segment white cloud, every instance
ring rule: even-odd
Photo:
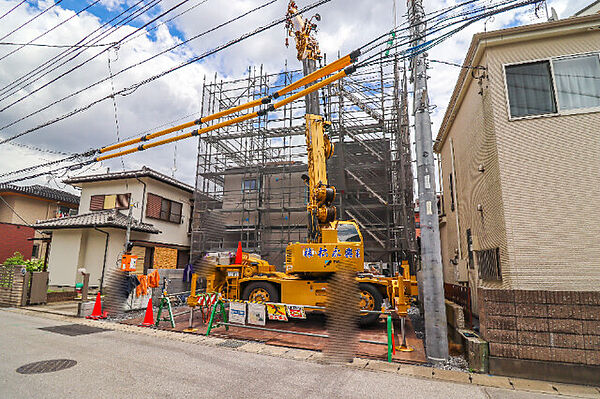
[[[263,65],[268,72],[277,72],[283,69],[286,58],[290,69],[299,68],[292,39],[289,48],[284,47],[285,35],[282,24],[202,61],[188,66],[140,88],[129,95],[116,97],[120,138],[132,136],[199,111],[203,75],[211,79],[216,71],[223,78],[238,78],[244,76],[249,65]],[[368,1],[348,1],[334,0],[307,15],[321,14],[318,38],[329,61],[334,60],[339,52],[343,55],[391,29],[393,23],[392,0]],[[172,30],[163,25],[148,36],[142,36],[122,46],[117,59],[114,50],[110,53],[113,72],[140,61],[181,41],[172,29],[176,28],[186,39],[268,1],[266,0],[209,0],[170,24]],[[106,101],[89,110],[23,137],[19,142],[67,152],[80,152],[116,141],[116,127],[112,101]],[[287,0],[280,0],[257,12],[114,78],[115,90],[121,89],[173,66],[283,16],[287,6]],[[107,53],[47,88],[0,114],[0,121],[3,125],[108,75]],[[0,62],[0,87],[5,85],[64,49],[27,47]],[[46,121],[110,93],[110,83],[106,82],[0,133],[0,137],[6,137]],[[430,87],[432,102],[438,106],[433,115],[434,129],[437,129],[458,74],[458,68],[440,64],[432,64]],[[100,18],[88,12],[77,17],[39,40],[40,43],[71,44],[101,25]],[[473,34],[484,29],[483,21],[461,32],[430,52],[431,58],[461,63]],[[132,169],[146,165],[170,175],[173,162],[173,144],[124,158],[125,168]],[[34,164],[57,157],[4,144],[0,149],[0,173]],[[26,42],[72,15],[74,11],[62,9],[60,5],[10,37],[12,41]],[[196,155],[196,140],[178,143],[176,177],[190,184],[194,183]],[[33,6],[20,6],[2,21],[0,35],[12,29],[40,11]],[[497,16],[485,25],[488,30],[502,27],[516,20],[520,23],[533,23],[530,8],[515,13]],[[563,18],[585,6],[587,1],[555,1],[549,2]],[[458,3],[449,0],[426,1],[426,12]],[[132,1],[102,0],[107,10],[121,10]],[[113,41],[133,31],[134,27],[124,27],[103,42]],[[98,48],[88,50],[69,65],[75,65],[102,50]],[[0,0],[0,15],[17,4],[17,0]],[[404,2],[398,0],[398,22],[403,22],[405,9]],[[121,160],[104,162],[102,167],[121,168]],[[177,4],[179,0],[163,0],[161,7],[165,10]],[[176,13],[196,4],[197,0],[179,8]],[[13,100],[31,91],[30,87],[21,91]],[[0,56],[13,48],[0,48]],[[301,7],[311,2],[303,0],[298,2]],[[48,76],[33,86],[49,81]]]

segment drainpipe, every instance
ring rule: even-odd
[[[140,178],[136,177],[136,181],[137,180],[144,186],[142,199],[141,204],[141,208],[140,223],[142,223],[144,215],[144,202],[146,195],[146,187],[147,189],[146,183],[143,182]]]
[[[103,288],[103,282],[105,274],[106,261],[107,255],[108,246],[109,238],[109,233],[100,229],[95,226],[94,225],[94,230],[96,230],[102,233],[106,234],[105,246],[103,264],[101,277],[100,288],[100,292],[102,292]]]

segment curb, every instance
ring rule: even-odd
[[[541,393],[581,398],[600,399],[600,387],[567,384],[527,379],[470,373],[402,363],[389,363],[384,361],[360,358],[354,358],[351,363],[347,363],[341,366],[373,372],[386,372],[416,378],[437,380],[443,382],[449,382],[518,391]],[[266,344],[253,341],[243,341],[163,330],[103,320],[90,320],[47,312],[28,309],[6,308],[2,310],[33,316],[78,324],[96,326],[110,330],[157,337],[183,342],[220,348],[230,350],[302,361],[322,362],[322,352]],[[240,345],[229,346],[230,341],[246,342]]]

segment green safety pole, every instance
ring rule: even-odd
[[[172,328],[175,328],[175,324],[170,300],[168,297],[164,299],[166,300],[169,314],[169,319]]]
[[[161,315],[163,308],[164,304],[163,302],[163,298],[161,298],[159,305],[159,309],[157,315],[155,326],[155,327],[159,327],[159,324],[161,319]]]
[[[217,306],[220,302],[220,300],[218,300],[215,303],[211,312],[210,320],[208,325],[207,328],[206,336],[210,336],[209,335],[211,331],[214,318]]]
[[[227,313],[225,309],[224,303],[222,301],[221,303],[221,310],[222,318],[225,323],[228,323],[228,318]],[[230,330],[228,325],[225,325],[226,331]]]
[[[388,362],[392,362],[392,349],[393,351],[392,344],[392,319],[391,315],[387,315],[387,343],[388,351],[387,355],[388,359]]]

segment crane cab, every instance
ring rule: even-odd
[[[356,223],[352,221],[334,221],[329,228],[322,228],[322,240],[318,243],[292,243],[287,246],[286,251],[286,274],[303,273],[331,273],[337,271],[341,261],[352,267],[355,271],[364,271],[363,237]]]

